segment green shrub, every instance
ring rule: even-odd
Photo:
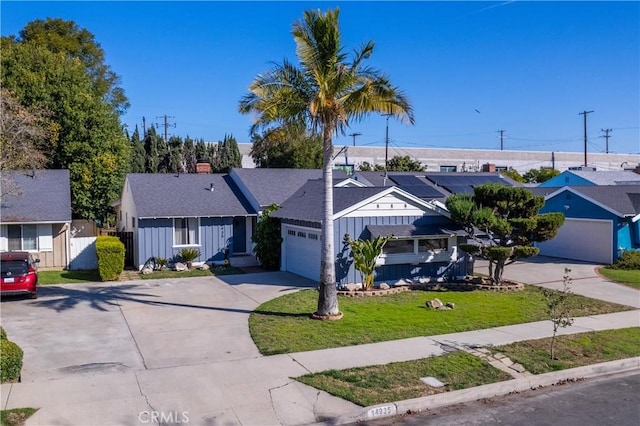
[[[193,261],[198,258],[201,254],[199,250],[194,248],[184,248],[177,254],[180,259],[185,262],[188,268],[191,269]]]
[[[6,332],[3,327],[0,326],[0,339],[2,339],[6,340],[7,338],[7,336]]]
[[[640,270],[640,250],[625,250],[619,258],[611,267],[612,269],[629,270]]]
[[[111,236],[98,236],[96,242],[96,252],[98,264],[98,271],[102,280],[105,281],[110,281],[117,280],[120,274],[124,269],[125,246],[117,237]]]
[[[15,343],[5,339],[0,339],[0,381],[1,383],[17,381],[20,377],[23,360],[23,350]]]

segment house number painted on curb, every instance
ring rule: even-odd
[[[391,416],[397,414],[397,410],[395,405],[391,404],[389,405],[379,406],[369,409],[367,413],[368,418],[372,418],[384,416]]]

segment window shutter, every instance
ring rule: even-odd
[[[38,224],[38,247],[40,252],[49,252],[53,251],[53,245],[52,224]]]

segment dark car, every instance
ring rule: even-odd
[[[27,295],[33,299],[37,298],[37,284],[38,280],[37,269],[37,264],[40,259],[34,259],[30,253],[26,252],[2,252],[0,255],[0,295],[18,295],[22,294]]]

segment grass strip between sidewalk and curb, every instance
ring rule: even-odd
[[[513,361],[520,364],[528,371],[535,374],[539,374],[621,359],[640,356],[640,327],[626,328],[574,334],[558,336],[555,351],[555,360],[550,359],[550,350],[551,338],[547,338],[518,342],[507,345],[487,348],[494,353],[498,352],[507,356]]]
[[[416,360],[342,370],[331,370],[297,377],[296,380],[364,407],[423,397],[505,381],[513,379],[508,374],[496,369],[478,358],[465,352],[457,351],[443,355]],[[546,368],[540,361],[530,362],[529,357],[518,355],[530,352],[534,354],[533,358],[549,358],[549,339],[541,339],[525,341],[489,349],[506,355],[532,372],[545,373],[636,357],[640,356],[640,346],[636,345],[640,338],[640,326],[626,329],[582,333],[575,335],[565,335],[557,337],[556,350],[559,359],[547,363]],[[447,385],[440,388],[432,388],[419,379],[428,376],[434,377]]]
[[[20,426],[24,425],[27,419],[35,413],[39,409],[31,408],[13,408],[15,409],[0,410],[0,426]]]
[[[249,319],[249,329],[254,342],[263,355],[299,352],[425,336],[430,336],[547,320],[545,299],[540,289],[533,286],[526,286],[522,291],[409,291],[381,297],[339,297],[339,306],[345,317],[338,321],[319,321],[310,319],[310,315],[317,307],[317,290],[309,290],[288,294],[264,303],[254,310]],[[574,294],[570,299],[570,316],[575,317],[625,311],[633,308],[592,299]],[[434,298],[455,303],[455,310],[434,310],[425,307],[425,302]]]
[[[510,375],[495,368],[479,358],[462,351],[456,351],[447,354],[413,361],[396,362],[380,365],[339,370],[332,370],[298,377],[296,380],[362,406],[374,405],[393,401],[416,398],[498,382],[511,379]],[[430,387],[421,381],[421,377],[435,377],[447,385],[439,388]]]

